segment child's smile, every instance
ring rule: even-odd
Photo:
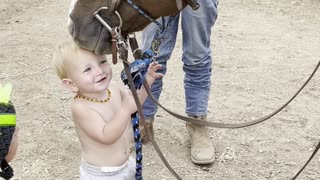
[[[99,80],[96,82],[99,83],[104,82],[106,79],[106,77],[104,77]]]

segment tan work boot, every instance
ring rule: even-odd
[[[142,143],[145,144],[149,143],[152,140],[147,136],[147,132],[145,128],[144,127],[142,122],[139,123],[139,124],[141,139]],[[152,138],[154,136],[154,132],[153,127],[154,118],[152,117],[153,118],[149,118],[145,119],[145,122],[147,126],[150,130]]]
[[[189,123],[187,123],[187,128],[189,132],[190,137],[191,149],[191,159],[194,164],[201,164],[201,165],[213,163],[215,159],[215,151],[211,139],[210,139],[207,127],[193,124]],[[189,116],[199,120],[206,121],[207,120],[205,115],[203,116]]]

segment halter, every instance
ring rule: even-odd
[[[102,23],[105,28],[111,33],[112,39],[112,60],[113,64],[117,64],[117,51],[119,48],[119,46],[127,46],[124,44],[119,44],[119,42],[123,42],[122,36],[121,35],[122,19],[118,12],[114,9],[119,5],[120,1],[121,0],[109,0],[108,3],[108,7],[102,7],[95,11],[93,15],[95,16],[100,23]],[[157,53],[160,50],[155,48],[160,47],[160,42],[161,34],[163,34],[165,28],[157,21],[150,16],[143,10],[138,6],[131,0],[127,0],[127,3],[133,8],[141,15],[147,19],[151,22],[156,24],[161,30],[159,33],[157,33],[152,44],[155,46],[154,51]],[[114,28],[110,27],[101,17],[98,13],[102,10],[107,10],[109,14],[111,14],[115,13],[117,16],[120,22],[119,26]],[[197,0],[184,0],[193,10],[197,10],[200,6]],[[180,5],[182,4],[181,0],[176,0],[178,9],[181,9]],[[164,22],[164,18],[162,18],[163,23]],[[159,38],[156,37],[159,36]]]

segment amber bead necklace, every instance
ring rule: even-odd
[[[100,100],[93,98],[88,97],[77,94],[74,98],[74,99],[79,98],[89,101],[94,102],[105,103],[109,101],[111,96],[111,92],[108,88],[107,91],[108,97],[105,99],[104,100]]]

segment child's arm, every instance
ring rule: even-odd
[[[160,78],[162,78],[164,75],[160,73],[155,72],[163,67],[161,66],[163,65],[158,64],[158,62],[152,62],[149,66],[146,76],[146,80],[150,88],[151,88],[151,86],[155,80],[155,79]],[[142,88],[138,91],[140,99],[141,104],[143,104],[146,99],[148,95],[146,91],[144,86],[142,86]]]
[[[131,118],[131,114],[135,112],[137,108],[133,99],[132,95],[127,94],[122,101],[122,105],[119,111],[114,114],[113,118],[106,122],[100,114],[86,105],[81,103],[74,104],[72,107],[72,114],[75,122],[88,136],[97,141],[104,144],[112,144],[116,142],[122,135],[124,133]]]

